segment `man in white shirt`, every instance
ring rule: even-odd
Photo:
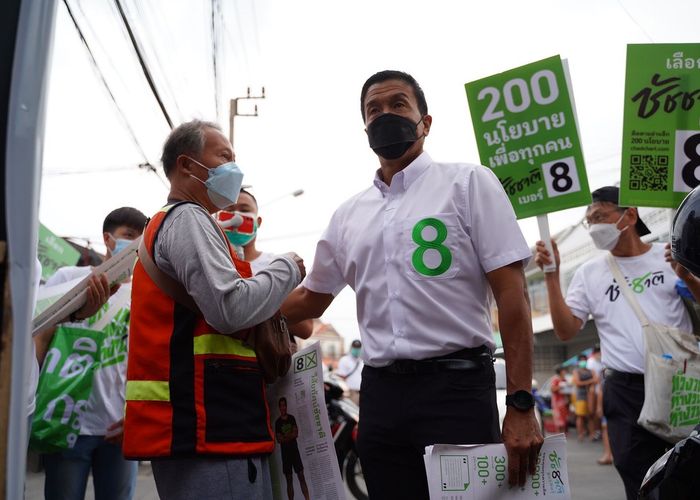
[[[603,391],[604,411],[614,463],[623,481],[628,499],[636,499],[643,478],[647,470],[664,452],[669,444],[640,427],[637,422],[644,400],[644,372],[645,350],[640,322],[620,291],[620,284],[615,281],[607,262],[607,252],[584,263],[575,272],[564,300],[559,279],[559,255],[555,242],[553,244],[556,272],[545,274],[554,332],[562,340],[572,339],[584,325],[590,314],[595,322],[601,342],[602,364],[606,367]],[[636,208],[618,206],[619,188],[607,186],[592,192],[592,204],[587,208],[585,221],[595,245],[600,249],[610,251],[627,279],[643,310],[652,322],[668,325],[687,331],[692,331],[691,321],[675,288],[677,275],[684,279],[695,298],[700,297],[700,282],[675,262],[665,258],[664,244],[645,244],[640,237],[650,232],[639,216]],[[537,242],[536,261],[541,267],[553,261],[543,242]]]
[[[337,375],[344,379],[350,392],[350,398],[355,404],[359,405],[363,363],[360,357],[361,349],[362,345],[360,340],[356,339],[351,343],[350,352],[339,359],[338,367],[336,371]]]
[[[366,80],[361,93],[361,111],[370,144],[380,162],[372,186],[339,206],[318,244],[313,269],[304,283],[291,294],[282,309],[291,321],[320,316],[346,284],[356,291],[358,321],[363,342],[362,405],[358,446],[370,498],[426,499],[428,492],[423,456],[425,446],[436,443],[484,443],[501,441],[491,352],[494,348],[489,313],[489,288],[496,299],[508,370],[508,410],[504,420],[502,437],[508,451],[510,484],[524,484],[528,468],[532,474],[542,439],[534,414],[531,391],[532,331],[522,264],[531,257],[510,204],[495,174],[479,165],[436,163],[422,148],[432,122],[422,89],[411,75],[397,71],[382,71]]]
[[[96,500],[129,500],[134,496],[137,462],[124,460],[120,444],[125,401],[125,383],[127,359],[127,345],[131,288],[130,283],[124,283],[105,302],[109,304],[92,316],[87,318],[76,314],[67,321],[77,328],[98,328],[105,333],[103,352],[109,352],[112,357],[100,360],[100,364],[94,373],[91,393],[80,420],[79,435],[73,447],[59,452],[44,454],[44,463],[46,472],[45,491],[45,500],[82,499],[85,495],[88,477],[92,471]],[[108,259],[123,249],[140,236],[146,223],[146,216],[135,208],[121,207],[108,214],[103,223],[103,236]],[[90,266],[61,268],[47,280],[46,285],[52,286],[85,277],[92,272]],[[36,337],[38,360],[43,363],[53,333]],[[109,324],[105,324],[104,318],[109,318]]]

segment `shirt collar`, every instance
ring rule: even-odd
[[[427,152],[424,151],[406,167],[402,170],[396,173],[392,179],[392,183],[401,183],[404,191],[408,189],[413,182],[425,171],[432,162],[431,158]],[[380,175],[381,170],[379,168],[375,173],[374,184],[377,189],[379,189],[382,195],[389,191],[389,187],[382,179]]]

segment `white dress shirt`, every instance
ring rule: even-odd
[[[318,244],[312,269],[303,284],[308,290],[337,295],[347,283],[356,291],[357,313],[363,344],[362,357],[369,366],[384,366],[398,359],[424,359],[484,345],[494,348],[491,332],[489,286],[484,274],[517,261],[526,261],[532,255],[523,237],[508,199],[497,178],[488,168],[476,165],[436,163],[424,152],[405,169],[395,174],[389,187],[376,175],[373,186],[353,197],[338,208]]]

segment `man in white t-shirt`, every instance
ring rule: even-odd
[[[125,402],[125,385],[127,358],[128,318],[131,290],[130,283],[124,283],[110,296],[106,306],[93,316],[83,319],[81,315],[67,320],[77,326],[90,327],[100,321],[100,316],[114,316],[115,327],[104,341],[110,343],[110,352],[114,354],[113,358],[101,360],[93,376],[92,390],[80,422],[80,433],[73,447],[60,452],[44,454],[45,475],[45,500],[74,499],[84,499],[88,477],[92,471],[96,500],[130,500],[134,493],[138,462],[124,460],[120,446]],[[107,251],[106,260],[123,249],[142,234],[146,221],[145,215],[132,207],[122,207],[111,212],[105,219],[103,225],[103,236]],[[45,284],[52,286],[87,276],[93,271],[88,266],[80,267],[71,266],[59,269]],[[51,339],[50,335],[37,338],[37,357],[42,363]]]
[[[644,400],[644,373],[645,349],[640,322],[626,301],[607,263],[607,252],[584,263],[576,270],[564,300],[559,279],[559,253],[553,242],[556,272],[545,274],[554,332],[562,340],[572,339],[592,315],[597,328],[602,354],[602,364],[606,367],[603,400],[614,463],[624,483],[628,500],[636,499],[641,482],[647,470],[669,445],[639,426],[637,422]],[[675,288],[677,277],[682,277],[696,298],[700,296],[700,280],[676,270],[678,263],[666,261],[664,245],[644,243],[640,237],[650,232],[639,217],[637,208],[618,206],[619,188],[609,185],[592,192],[592,202],[586,212],[585,223],[596,247],[610,252],[626,277],[642,308],[651,321],[692,332],[691,321]],[[541,267],[553,261],[543,242],[537,242],[536,261]]]
[[[542,439],[534,414],[532,390],[532,328],[522,265],[531,257],[506,194],[496,176],[488,168],[478,165],[434,162],[422,148],[432,122],[423,91],[413,77],[401,71],[382,71],[367,79],[360,94],[361,112],[370,145],[380,161],[372,185],[338,207],[317,246],[313,268],[303,283],[288,298],[282,309],[291,321],[320,316],[347,284],[355,290],[363,357],[361,421],[357,445],[370,498],[426,499],[429,495],[423,457],[425,446],[437,443],[488,443],[504,441],[508,454],[510,484],[525,484],[527,469],[533,474]],[[497,302],[508,373],[508,405],[501,438],[495,388],[495,375],[491,356],[494,348],[489,311],[491,290]],[[328,165],[337,165],[337,158],[328,158]]]
[[[360,357],[362,344],[360,340],[357,339],[352,341],[349,353],[340,358],[337,369],[335,373],[339,376],[344,379],[350,392],[350,397],[352,401],[359,405],[363,363]]]

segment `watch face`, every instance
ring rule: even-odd
[[[512,403],[514,407],[520,410],[528,410],[534,406],[534,398],[531,393],[521,390],[515,392],[511,397]]]

